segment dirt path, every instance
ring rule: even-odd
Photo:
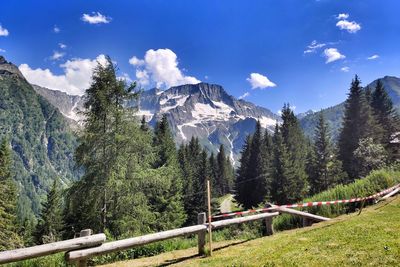
[[[225,198],[222,202],[220,206],[220,212],[223,213],[227,213],[231,212],[232,203],[233,199],[233,195],[231,194]]]

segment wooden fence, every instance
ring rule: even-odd
[[[198,225],[180,228],[117,241],[105,242],[106,237],[103,233],[99,234],[91,235],[91,229],[82,230],[78,238],[62,241],[36,246],[7,251],[0,252],[0,264],[8,263],[49,255],[61,252],[66,252],[65,258],[68,262],[73,263],[79,266],[86,266],[89,258],[96,256],[119,251],[151,243],[186,235],[194,234],[198,235],[198,251],[200,255],[205,255],[206,235],[208,230],[216,229],[231,225],[243,223],[258,220],[265,220],[266,230],[266,234],[270,236],[273,232],[272,225],[272,218],[277,216],[281,213],[286,213],[303,217],[303,226],[309,226],[314,222],[327,221],[331,219],[324,217],[288,208],[276,206],[272,206],[271,212],[248,216],[222,220],[221,221],[207,222],[205,213],[198,214]],[[397,188],[380,199],[383,200],[400,192],[400,188]]]

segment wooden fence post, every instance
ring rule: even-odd
[[[273,218],[272,217],[268,217],[266,218],[265,219],[265,227],[266,227],[265,231],[265,235],[269,236],[272,235],[273,235],[273,226],[272,222]]]
[[[198,234],[198,251],[199,255],[205,255],[206,236],[206,231],[200,231]],[[204,225],[206,222],[206,213],[203,212],[198,214],[198,224],[200,225]]]
[[[92,235],[92,230],[90,229],[85,229],[80,231],[80,237],[83,237]],[[87,265],[87,259],[81,259],[83,260],[79,260],[77,265],[79,266],[77,267],[86,267]]]

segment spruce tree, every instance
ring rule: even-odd
[[[18,233],[18,228],[16,216],[17,189],[12,179],[11,168],[11,151],[8,143],[6,139],[3,139],[0,145],[0,251],[17,248],[22,246],[22,241]]]
[[[266,197],[266,174],[264,173],[264,169],[261,149],[262,149],[263,138],[261,129],[261,125],[259,121],[257,121],[255,131],[251,138],[251,142],[245,145],[242,155],[241,164],[243,164],[238,171],[238,177],[236,180],[236,190],[239,195],[234,198],[246,209],[255,207],[264,201]]]
[[[229,192],[231,184],[230,178],[231,179],[229,171],[229,167],[226,160],[226,156],[224,147],[221,143],[217,157],[217,171],[216,182],[215,186],[216,186],[215,190],[217,194],[216,197],[219,197],[229,193]]]
[[[379,130],[378,128],[370,107],[367,101],[358,76],[356,75],[352,81],[349,94],[345,104],[345,109],[342,127],[339,137],[339,158],[342,162],[344,171],[348,174],[347,182],[350,182],[360,176],[359,171],[360,167],[354,157],[353,153],[357,148],[361,139],[370,137],[378,141],[379,139]]]
[[[276,125],[273,138],[273,154],[272,169],[271,194],[271,201],[277,204],[284,204],[291,203],[292,200],[298,198],[294,194],[292,186],[290,181],[293,175],[293,166],[291,163],[290,156],[288,152],[278,125],[277,123]]]
[[[384,87],[381,81],[382,80],[378,80],[374,91],[373,91],[370,103],[376,118],[377,122],[382,130],[382,135],[379,143],[383,145],[389,153],[389,157],[391,157],[390,152],[390,146],[391,136],[398,131],[399,127],[399,118],[393,106],[392,101]]]
[[[268,130],[266,128],[263,138],[261,152],[262,160],[263,172],[265,176],[265,190],[267,199],[270,199],[271,195],[272,173],[273,150],[273,143],[272,138]]]
[[[155,148],[156,146],[158,158],[156,162],[156,168],[165,165],[165,164],[170,165],[174,165],[174,167],[177,167],[177,153],[175,143],[169,125],[166,114],[165,113],[162,117],[161,121],[157,122],[155,127],[153,145]]]
[[[290,165],[286,171],[288,181],[290,185],[288,189],[288,200],[293,201],[297,201],[301,199],[305,196],[307,189],[307,176],[306,171],[307,151],[307,147],[305,138],[297,118],[296,117],[288,104],[285,104],[282,110],[282,123],[279,128],[279,131],[282,137],[283,146],[284,146],[289,157]]]
[[[36,236],[36,242],[40,244],[44,243],[48,243],[55,242],[61,240],[62,234],[63,225],[62,212],[61,207],[62,203],[61,193],[59,187],[58,179],[55,179],[51,188],[47,195],[47,200],[43,205],[43,209],[41,213],[40,219],[36,229],[35,238]]]
[[[252,142],[251,137],[251,135],[248,135],[245,141],[241,151],[240,165],[237,171],[237,175],[235,181],[234,187],[235,193],[234,197],[237,202],[243,206],[248,205],[247,200],[248,196],[251,192],[251,188],[248,187],[247,182],[248,178],[248,174],[250,171],[249,167],[250,153],[250,147]]]
[[[313,148],[309,153],[308,172],[310,187],[310,191],[313,195],[336,185],[337,183],[342,182],[344,178],[344,174],[341,170],[341,163],[336,158],[330,138],[328,125],[325,120],[323,112],[321,111],[318,119],[318,123],[315,130]]]

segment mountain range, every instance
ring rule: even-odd
[[[83,98],[65,93],[29,84],[15,65],[0,56],[0,140],[4,137],[8,138],[12,147],[16,180],[21,188],[18,208],[19,216],[23,219],[39,213],[41,203],[53,180],[57,177],[66,185],[80,177],[79,171],[75,169],[73,155],[77,142],[75,132],[82,117],[79,112],[83,107]],[[247,101],[238,99],[228,94],[221,85],[202,83],[172,87],[166,90],[152,89],[141,92],[139,99],[126,104],[138,107],[137,115],[139,120],[143,115],[152,127],[165,114],[169,121],[177,145],[189,141],[193,136],[198,137],[201,144],[210,152],[217,152],[221,144],[224,146],[233,164],[238,166],[242,146],[247,135],[253,133],[257,119],[263,128],[272,133],[276,123],[281,121],[280,117],[269,110]],[[336,139],[340,130],[345,102],[317,112],[310,111],[297,115],[306,135],[312,137],[319,113],[323,112],[330,126],[332,137]],[[396,77],[386,76],[381,80],[392,99],[397,110],[400,110],[400,79]],[[376,80],[366,87],[375,88]]]

